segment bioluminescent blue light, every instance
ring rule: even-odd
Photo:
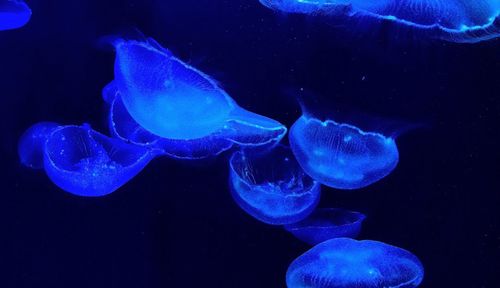
[[[230,182],[232,195],[238,205],[250,215],[263,222],[274,225],[279,225],[297,222],[309,215],[318,203],[320,196],[320,185],[304,173],[296,161],[289,148],[281,145],[265,153],[252,153],[252,151],[239,151],[234,153],[230,159]]]
[[[385,177],[396,167],[399,157],[398,150],[394,139],[375,132],[365,132],[352,125],[337,123],[331,120],[321,121],[304,115],[295,122],[290,130],[289,138],[291,147],[300,165],[312,178],[329,187],[340,189],[358,189],[369,185]]]
[[[142,127],[131,117],[122,101],[121,96],[113,82],[103,90],[103,96],[110,105],[109,125],[111,132],[114,136],[126,141],[152,149],[158,150],[171,157],[183,159],[199,159],[217,155],[232,148],[234,146],[249,148],[255,148],[272,147],[282,139],[287,131],[286,127],[274,120],[254,113],[249,112],[239,107],[231,112],[223,127],[207,136],[200,138],[186,140],[170,139],[158,136],[148,131]]]
[[[297,238],[312,245],[315,245],[330,239],[337,238],[354,238],[358,236],[361,229],[362,223],[366,217],[364,214],[339,208],[318,208],[311,213],[308,217],[296,223],[293,223],[285,226],[285,229],[291,233]]]
[[[35,169],[42,169],[43,165],[44,151],[45,143],[48,137],[52,132],[55,129],[59,126],[57,123],[51,122],[40,122],[35,124],[26,130],[21,137],[18,146],[18,153],[20,160],[23,165]]]
[[[23,26],[30,20],[32,12],[28,5],[22,1],[18,0],[0,0],[0,31],[3,30],[17,29]]]
[[[322,242],[305,253],[292,262],[288,269],[286,277],[287,287],[292,288],[301,288],[305,287],[316,288],[356,288],[407,287],[405,288],[416,287],[423,281],[424,269],[418,258],[408,251],[403,249],[380,242],[368,240],[359,241],[348,238],[337,238]]]
[[[428,37],[441,39],[454,42],[475,42],[492,39],[500,36],[500,1],[496,0],[405,0],[260,0],[261,3],[270,8],[290,13],[314,14],[338,18],[349,18],[353,17],[359,20],[382,20],[394,22],[399,26],[411,29]],[[373,22],[365,25],[370,27],[374,27]]]
[[[45,142],[44,167],[47,174],[52,181],[63,190],[76,195],[93,197],[106,195],[116,190],[135,176],[155,157],[154,153],[142,147],[126,143],[118,139],[105,136],[93,130],[87,125],[81,126],[62,126],[54,130]]]

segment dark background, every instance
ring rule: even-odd
[[[96,129],[106,132],[106,109],[99,92],[113,77],[113,52],[99,46],[99,37],[137,29],[166,46],[182,59],[216,78],[243,107],[276,119],[289,126],[301,115],[293,93],[299,86],[313,91],[310,101],[327,113],[336,109],[336,103],[375,115],[412,124],[398,139],[401,157],[399,166],[390,176],[367,188],[350,193],[324,188],[321,206],[347,208],[362,211],[368,215],[361,238],[379,240],[408,249],[420,258],[427,270],[422,287],[500,287],[500,40],[471,45],[455,44],[420,39],[403,39],[374,28],[368,32],[344,25],[333,25],[308,17],[279,15],[260,5],[258,1],[188,0],[176,1],[122,0],[50,1],[28,1],[34,11],[31,22],[23,29],[0,32],[0,125],[1,130],[0,271],[0,287],[72,288],[89,287],[284,287],[287,264],[309,248],[278,227],[268,226],[249,217],[232,202],[227,185],[227,154],[208,161],[189,163],[163,158],[154,161],[128,184],[107,197],[88,199],[74,196],[59,189],[40,171],[29,170],[19,164],[16,149],[18,138],[27,127],[39,121],[54,121],[66,124],[89,122]]]

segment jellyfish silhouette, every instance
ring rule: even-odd
[[[154,152],[139,146],[126,143],[118,139],[107,137],[93,130],[87,125],[81,126],[62,126],[54,130],[46,140],[44,152],[44,167],[47,174],[52,181],[63,190],[76,195],[85,196],[102,196],[111,193],[123,185],[140,172],[155,156]]]
[[[22,1],[18,0],[0,0],[0,31],[3,30],[17,29],[23,26],[30,20],[32,12],[31,11],[27,4]]]
[[[339,208],[319,208],[314,211],[306,218],[299,222],[290,224],[285,226],[285,229],[293,234],[297,238],[312,245],[315,245],[330,239],[337,238],[354,238],[358,236],[361,229],[362,223],[366,217],[364,214]]]
[[[287,287],[292,288],[304,287],[319,288],[347,288],[362,287],[366,288],[391,287],[417,287],[422,282],[424,274],[423,266],[416,256],[406,250],[380,242],[368,240],[360,241],[347,238],[337,238],[322,242],[299,257],[289,266],[286,277]]]
[[[56,129],[59,125],[53,122],[40,122],[35,124],[26,130],[21,137],[18,146],[18,153],[20,160],[21,164],[22,164],[33,169],[42,169],[43,167],[44,151],[45,143],[47,139],[54,129]]]
[[[304,115],[295,122],[290,130],[289,138],[291,147],[300,165],[312,178],[329,187],[340,189],[358,189],[369,185],[385,177],[396,167],[399,157],[398,150],[394,139],[375,132],[366,132],[352,125],[338,123],[332,120],[321,121],[315,118]]]
[[[230,182],[232,195],[238,205],[250,215],[263,222],[274,225],[279,225],[297,222],[310,214],[319,201],[320,195],[320,185],[304,173],[296,161],[288,147],[280,145],[266,153],[254,153],[248,150],[235,152],[230,159]]]
[[[347,21],[353,18],[367,22],[365,26],[372,28],[374,23],[369,20],[381,21],[381,20],[393,22],[400,28],[406,28],[426,37],[435,38],[453,42],[477,42],[492,39],[500,36],[500,0],[477,0],[473,1],[453,0],[387,0],[375,1],[353,0],[260,0],[261,3],[269,8],[289,13],[311,14],[335,18],[341,20]]]

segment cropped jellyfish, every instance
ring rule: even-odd
[[[18,0],[0,0],[0,30],[8,30],[15,29],[19,28],[23,26],[30,20],[32,12],[28,5],[22,1]]]
[[[319,208],[314,211],[306,218],[299,222],[290,224],[285,226],[285,229],[291,233],[297,238],[312,245],[315,245],[330,239],[337,238],[354,238],[358,236],[361,229],[362,223],[366,217],[364,214],[339,208]]]
[[[387,176],[397,165],[399,158],[398,149],[394,139],[375,132],[366,132],[352,125],[338,123],[332,120],[322,121],[304,114],[295,122],[290,130],[289,138],[291,147],[300,165],[312,178],[329,187],[346,190],[363,188]]]
[[[375,22],[384,21],[392,22],[399,28],[410,30],[425,37],[440,39],[453,42],[467,42],[472,43],[496,38],[500,36],[500,0],[476,0],[472,1],[454,0],[384,0],[376,1],[354,0],[259,0],[262,4],[272,9],[290,13],[312,14],[329,17],[346,22],[351,19],[364,20],[366,27],[373,28]],[[352,21],[357,23],[361,21]]]
[[[196,159],[217,155],[235,146],[250,147],[271,147],[278,143],[287,132],[286,127],[274,120],[248,111],[238,106],[235,101],[208,76],[177,59],[167,50],[151,39],[142,42],[138,41],[118,39],[114,43],[117,53],[115,65],[115,79],[103,89],[103,97],[110,105],[110,127],[113,135],[136,144],[158,149],[175,158]]]
[[[105,136],[93,130],[87,125],[81,126],[61,126],[52,132],[45,143],[44,156],[44,167],[47,174],[52,181],[63,190],[76,195],[85,196],[103,196],[111,193],[126,183],[140,172],[155,156],[154,152],[139,146],[126,143],[118,139]]]
[[[394,287],[418,287],[423,280],[424,270],[422,265],[418,258],[408,251],[403,249],[380,242],[368,240],[359,241],[348,238],[337,238],[322,242],[305,253],[292,262],[288,269],[286,277],[287,287],[292,288],[306,287],[317,288],[350,288],[361,287],[365,288]]]
[[[308,216],[318,203],[320,196],[320,185],[304,173],[296,161],[288,147],[279,145],[274,149],[266,153],[255,153],[251,151],[239,151],[234,153],[230,159],[230,182],[232,195],[238,205],[249,214],[262,222],[274,225],[294,223]]]
[[[21,137],[18,146],[18,152],[21,163],[25,166],[29,167],[33,169],[42,169],[43,167],[44,149],[46,140],[52,132],[55,129],[59,126],[57,123],[51,122],[40,122],[35,124],[26,130]]]

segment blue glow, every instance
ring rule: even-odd
[[[347,238],[336,238],[324,242],[314,247],[299,257],[289,266],[286,277],[287,287],[294,288],[310,287],[315,288],[328,288],[341,287],[345,288],[366,287],[417,287],[422,282],[424,275],[424,269],[418,258],[408,251],[380,242],[368,240],[360,241]]]
[[[285,229],[293,234],[297,238],[312,245],[315,245],[330,239],[337,238],[354,238],[358,236],[361,229],[362,223],[366,217],[361,213],[338,208],[318,208],[305,219],[299,222],[291,224],[285,226]]]
[[[18,146],[18,153],[21,163],[26,166],[35,169],[42,169],[43,165],[44,151],[45,143],[48,137],[52,132],[55,129],[59,126],[57,123],[51,122],[41,122],[36,124],[35,124],[26,130],[21,137]]]
[[[291,147],[299,163],[307,174],[319,182],[330,187],[340,189],[358,189],[369,185],[385,177],[396,167],[399,157],[398,150],[394,139],[372,132],[365,132],[354,126],[346,124],[340,124],[330,120],[323,122],[317,119],[302,116],[295,122],[290,131],[289,138]]]
[[[185,140],[171,139],[164,138],[153,134],[140,126],[129,114],[121,99],[120,94],[112,81],[103,91],[103,97],[106,101],[111,103],[110,107],[109,124],[111,132],[114,136],[126,141],[153,149],[158,150],[171,157],[183,159],[199,159],[217,155],[232,148],[234,146],[250,148],[267,148],[272,147],[282,139],[287,131],[286,127],[276,121],[254,113],[249,112],[239,107],[233,110],[226,120],[223,127],[209,135],[201,138]]]
[[[263,222],[274,225],[279,225],[293,223],[307,217],[318,203],[320,196],[320,185],[304,173],[296,161],[289,148],[281,145],[264,154],[257,154],[244,151],[235,152],[230,159],[230,180],[232,195],[238,205],[250,215]]]
[[[83,196],[101,196],[111,193],[126,183],[136,175],[154,158],[155,154],[142,147],[125,143],[121,140],[105,136],[91,129],[87,124],[83,126],[62,126],[54,130],[48,138],[45,145],[44,164],[45,171],[51,180],[62,189],[73,194]]]
[[[0,0],[0,30],[7,30],[20,28],[29,22],[31,15],[31,11],[27,4],[22,1],[18,0]]]
[[[262,4],[270,8],[290,13],[300,13],[320,15],[339,18],[352,17],[359,19],[375,19],[391,21],[401,26],[410,28],[417,32],[421,32],[431,38],[436,38],[454,42],[477,42],[492,39],[500,36],[500,0],[472,0],[468,1],[456,0],[408,0],[404,1],[396,0],[259,0]]]

